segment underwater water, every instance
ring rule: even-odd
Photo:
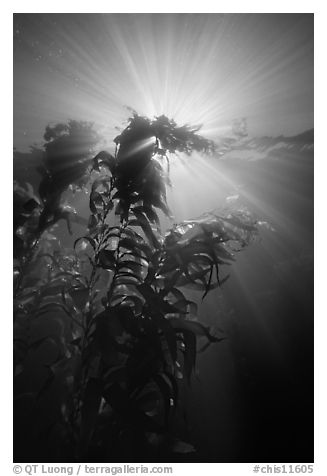
[[[22,205],[25,219],[50,201],[50,189],[57,181],[47,182],[40,166],[49,166],[40,140],[46,126],[73,118],[102,124],[106,141],[92,144],[92,158],[104,148],[114,154],[115,125],[123,130],[126,125],[126,104],[149,118],[165,113],[179,125],[204,123],[198,133],[220,145],[210,155],[194,151],[189,156],[183,150],[169,156],[169,178],[172,186],[167,185],[167,203],[174,217],[165,216],[165,208],[155,204],[164,234],[175,224],[194,219],[214,210],[227,214],[234,210],[248,211],[255,221],[259,233],[242,250],[235,252],[235,262],[220,266],[220,281],[229,273],[228,280],[207,293],[181,286],[186,299],[198,304],[198,321],[223,341],[214,341],[196,356],[196,362],[188,383],[185,360],[180,368],[179,395],[172,435],[182,442],[176,451],[162,443],[160,432],[145,430],[147,454],[135,436],[143,424],[123,411],[109,428],[119,427],[120,444],[115,446],[113,429],[92,430],[102,445],[88,442],[90,450],[77,449],[72,442],[79,430],[67,435],[64,424],[71,428],[72,414],[68,410],[72,388],[77,380],[75,367],[66,375],[66,364],[75,354],[70,341],[80,335],[61,310],[50,308],[33,321],[38,291],[37,279],[53,264],[54,251],[68,256],[78,238],[87,234],[90,213],[99,214],[99,202],[91,206],[91,188],[97,172],[86,172],[89,180],[84,188],[72,191],[73,178],[61,181],[60,202],[80,218],[67,223],[66,215],[45,223],[37,245],[49,257],[33,268],[33,250],[20,285],[16,338],[18,345],[18,369],[14,379],[14,461],[181,461],[214,462],[313,462],[313,199],[314,145],[311,84],[312,20],[310,15],[235,15],[210,18],[206,16],[89,15],[88,20],[79,15],[15,15],[14,98],[14,170],[15,190],[37,200],[37,204]],[[146,414],[157,421],[167,401],[174,400],[161,382],[162,398],[144,402]],[[124,221],[124,198],[119,194],[115,199],[116,217],[112,212],[112,227]],[[103,269],[111,269],[107,253],[98,287],[103,299],[108,281]],[[108,419],[116,404],[101,401],[95,411]],[[61,283],[45,297],[50,302],[63,298]],[[231,117],[248,116],[236,126],[232,132],[228,129]],[[23,270],[29,248],[15,256]],[[74,145],[81,156],[85,148],[82,134]],[[66,176],[65,159],[71,152],[64,143],[61,158]],[[120,194],[119,174],[111,171]],[[259,48],[256,40],[264,36],[266,30],[268,36]],[[106,353],[104,359],[111,369],[116,368]],[[140,160],[142,153],[133,150],[132,158]],[[55,162],[51,177],[60,177]],[[118,344],[125,344],[123,332],[118,335]],[[92,370],[90,379],[99,378],[96,370]],[[73,301],[78,308],[79,298],[75,293]],[[187,263],[186,257],[178,266],[182,269]],[[169,331],[160,326],[158,335]],[[132,363],[142,357],[133,354]],[[90,401],[96,400],[97,394],[91,394]],[[219,42],[229,46],[226,52]],[[24,286],[30,293],[24,298]],[[23,79],[20,73],[30,71]],[[35,141],[33,151],[27,148]],[[203,344],[204,334],[197,338]],[[26,229],[15,235],[22,237]]]
[[[189,387],[185,389],[185,433],[200,451],[197,457],[200,461],[224,462],[253,461],[312,461],[313,455],[313,215],[313,149],[305,150],[301,155],[278,150],[259,161],[245,161],[236,158],[219,162],[210,157],[210,185],[216,186],[212,178],[213,170],[224,176],[220,187],[208,197],[208,186],[195,190],[185,185],[185,176],[172,173],[174,187],[171,191],[171,201],[178,200],[184,210],[176,210],[178,221],[198,215],[201,211],[210,210],[215,203],[221,204],[224,196],[245,204],[258,216],[268,221],[272,228],[261,230],[259,238],[239,254],[230,271],[230,278],[219,290],[212,290],[201,304],[201,293],[188,290],[189,297],[200,303],[199,321],[221,331],[226,340],[211,346],[198,356],[195,375]],[[82,228],[75,224],[73,236],[69,235],[65,223],[60,223],[56,232],[64,246],[72,247],[74,241],[82,232]],[[79,211],[87,217],[87,200],[85,196],[76,203],[85,202]],[[178,180],[183,181],[183,200],[176,196],[175,190],[180,190]],[[197,167],[195,159],[190,159],[196,178],[202,171]],[[36,381],[40,377],[35,367],[32,371]],[[238,197],[232,194],[238,186]],[[49,333],[49,322],[46,327]]]
[[[226,334],[226,341],[200,354],[198,376],[189,397],[190,425],[192,433],[203,449],[203,459],[210,461],[263,461],[312,460],[313,456],[313,205],[313,150],[306,150],[302,155],[284,150],[273,151],[262,161],[246,162],[232,159],[216,166],[222,174],[234,183],[244,185],[239,194],[250,192],[248,206],[260,216],[264,215],[274,228],[274,232],[263,230],[260,239],[239,254],[230,272],[230,278],[219,291],[213,292],[205,298],[200,312],[205,323],[222,328]],[[201,204],[206,202],[206,195],[204,191]]]

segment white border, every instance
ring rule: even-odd
[[[2,62],[1,75],[2,106],[1,127],[3,141],[2,152],[2,171],[3,177],[1,191],[2,216],[1,225],[1,290],[2,294],[1,357],[1,408],[3,413],[1,420],[1,437],[2,460],[0,465],[10,469],[3,474],[12,474],[12,384],[11,359],[12,351],[11,312],[12,306],[11,302],[12,290],[11,284],[12,250],[11,230],[12,218],[11,198],[12,194],[12,148],[13,126],[12,97],[13,93],[12,60],[12,16],[13,12],[28,13],[40,12],[49,13],[117,13],[169,12],[270,13],[315,13],[315,463],[314,474],[327,475],[326,443],[327,405],[325,353],[327,333],[326,328],[326,287],[327,283],[326,240],[327,235],[326,216],[327,201],[325,192],[327,175],[326,170],[326,98],[327,28],[326,7],[322,1],[276,1],[272,2],[246,1],[231,1],[224,3],[203,0],[196,2],[180,2],[169,0],[164,2],[124,1],[114,1],[71,2],[59,0],[54,2],[28,1],[12,1],[1,7],[0,21]],[[174,474],[203,470],[210,474],[217,474],[217,469],[223,474],[251,474],[253,464],[208,464],[194,465],[174,465]]]

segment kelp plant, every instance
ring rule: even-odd
[[[104,150],[97,154],[91,162],[78,156],[71,161],[68,175],[61,171],[59,161],[45,162],[45,174],[39,189],[40,199],[21,195],[17,214],[15,276],[15,345],[16,399],[33,417],[37,442],[49,440],[44,458],[75,461],[122,461],[181,460],[179,455],[196,451],[191,444],[180,439],[177,414],[182,403],[179,396],[180,387],[190,381],[196,363],[197,341],[202,341],[203,347],[222,340],[197,320],[197,304],[185,297],[186,286],[202,290],[202,299],[211,290],[222,284],[221,267],[232,262],[235,251],[248,244],[257,231],[256,224],[247,212],[206,213],[202,217],[175,225],[162,235],[160,215],[171,216],[166,199],[166,188],[169,183],[169,161],[177,152],[190,154],[194,151],[215,154],[216,144],[198,135],[199,127],[181,126],[163,115],[152,120],[133,113],[126,128],[114,139],[116,150],[114,156]],[[91,212],[85,234],[75,241],[74,250],[52,249],[49,243],[51,229],[56,221],[62,218],[84,224],[72,208],[60,206],[61,193],[69,185],[80,181],[91,173],[89,208]],[[45,365],[45,375],[37,391],[31,395],[21,383],[29,353],[41,346],[50,347],[51,352]],[[48,321],[60,322],[55,331],[33,337],[31,329],[47,317]],[[65,144],[65,129],[59,126],[59,141]],[[54,417],[42,418],[42,404]],[[57,149],[49,136],[48,152]],[[54,401],[51,412],[47,407],[50,393]],[[34,460],[41,460],[36,453],[30,456]],[[19,432],[25,426],[18,421]],[[24,414],[17,409],[17,418]]]

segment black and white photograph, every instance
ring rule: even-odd
[[[187,463],[255,463],[260,468],[267,463],[283,472],[312,473],[314,454],[314,13],[151,13],[145,13],[13,13],[13,462],[26,473],[21,463],[113,465]]]

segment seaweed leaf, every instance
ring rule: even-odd
[[[90,237],[86,236],[84,236],[75,240],[74,245],[74,250],[76,247],[77,243],[84,240],[88,242],[92,247],[95,252],[96,250],[96,243],[94,239]]]

